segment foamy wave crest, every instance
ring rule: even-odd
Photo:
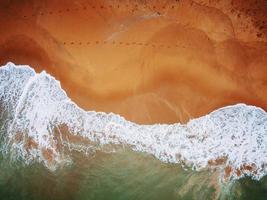
[[[1,134],[3,143],[1,147],[2,153],[11,155],[13,159],[20,159],[27,163],[36,162],[43,162],[49,169],[54,169],[69,156],[62,149],[67,146],[69,150],[80,150],[84,152],[89,149],[100,149],[107,145],[126,146],[133,150],[151,154],[163,162],[178,163],[191,167],[196,170],[208,168],[217,168],[221,170],[221,177],[225,179],[236,179],[248,175],[255,179],[259,179],[267,173],[267,115],[265,111],[257,107],[240,104],[219,109],[205,116],[191,120],[186,124],[170,124],[140,125],[126,120],[119,115],[83,110],[70,100],[58,82],[51,76],[45,72],[37,73],[28,66],[17,66],[12,63],[8,63],[0,68]]]

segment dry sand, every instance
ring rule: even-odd
[[[267,1],[241,0],[203,1],[172,1],[168,0],[154,1],[83,0],[60,0],[56,1],[22,0],[5,0],[0,2],[0,63],[4,64],[9,61],[19,64],[29,64],[38,71],[45,70],[61,81],[63,87],[71,98],[82,107],[88,110],[93,110],[118,113],[130,120],[141,123],[171,123],[179,121],[184,122],[191,118],[200,116],[220,107],[241,102],[258,106],[267,110]]]

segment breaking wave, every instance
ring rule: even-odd
[[[8,63],[0,68],[0,100],[1,128],[1,151],[3,155],[11,155],[12,159],[22,160],[26,163],[40,162],[52,170],[57,168],[59,164],[70,158],[64,149],[71,151],[77,150],[86,153],[104,149],[107,145],[128,147],[132,150],[151,154],[161,161],[171,163],[178,163],[196,170],[217,168],[221,170],[221,178],[225,180],[233,180],[247,175],[257,180],[267,174],[267,113],[260,108],[243,104],[224,107],[199,118],[190,120],[187,124],[169,124],[141,125],[128,121],[116,114],[91,111],[85,111],[77,106],[66,94],[57,80],[45,72],[37,73],[29,66],[17,66],[12,63]]]

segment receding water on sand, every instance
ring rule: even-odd
[[[215,198],[222,199],[267,199],[267,176],[263,177],[260,181],[254,181],[248,178],[241,179],[225,186],[219,184],[217,180],[216,172],[204,171],[198,172],[190,170],[186,170],[176,165],[164,164],[151,156],[123,149],[113,153],[105,153],[99,152],[92,156],[86,156],[75,152],[72,154],[73,162],[60,168],[53,172],[44,167],[42,164],[36,164],[26,165],[18,161],[13,162],[6,158],[1,157],[0,170],[0,193],[1,199],[41,200],[54,199],[59,200],[64,199],[97,199],[95,200],[107,199],[111,200],[146,199],[160,200],[165,199],[211,199]]]
[[[168,199],[205,199],[267,199],[267,148],[267,112],[258,107],[241,104],[232,105],[221,108],[199,118],[193,119],[186,123],[142,125],[131,122],[116,114],[82,110],[72,101],[54,78],[45,72],[37,73],[28,66],[17,66],[12,63],[7,64],[0,69],[0,169],[0,199],[23,199],[27,200],[36,199],[53,199],[57,200],[64,199],[112,199],[116,200],[141,199]]]

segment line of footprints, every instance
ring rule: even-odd
[[[124,5],[119,4],[113,5],[95,5],[83,6],[79,8],[68,8],[55,11],[49,11],[45,12],[33,13],[29,15],[23,15],[23,18],[26,19],[32,17],[48,15],[59,15],[64,13],[68,13],[74,11],[85,11],[89,9],[89,8],[94,9],[96,9],[100,11],[106,11],[110,10],[111,11],[114,9],[128,9],[129,12],[136,12],[139,10],[148,9],[153,10],[159,14],[161,10],[162,12],[164,11],[177,8],[179,7],[179,0],[178,0],[174,2],[176,3],[175,4],[163,5],[162,6],[156,5],[145,5],[141,6],[136,4],[134,5],[122,4]],[[194,3],[192,0],[192,4]]]
[[[75,46],[73,45],[80,46],[92,46],[97,45],[101,46],[106,45],[126,46],[140,46],[156,48],[186,48],[186,46],[185,45],[173,44],[154,43],[136,42],[132,42],[114,41],[97,41],[79,42],[75,42],[71,41],[73,42],[63,42],[63,45],[70,46]]]

